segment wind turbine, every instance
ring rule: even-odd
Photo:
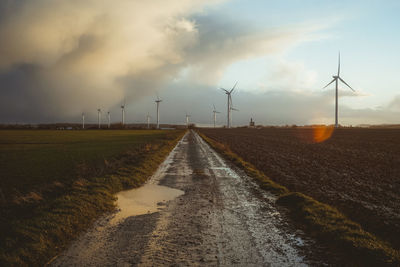
[[[126,124],[125,123],[125,98],[124,101],[123,105],[121,105],[122,115],[122,125]]]
[[[147,121],[147,129],[151,128],[150,127],[150,121],[151,115],[150,117],[149,112],[146,117]]]
[[[213,108],[214,108],[213,112],[214,124],[214,129],[216,126],[216,117],[217,115],[215,114],[219,113],[221,113],[217,111],[214,104],[213,103]]]
[[[108,128],[110,128],[110,114],[109,110],[107,114],[108,116]]]
[[[82,129],[85,129],[85,115],[86,114],[82,113]]]
[[[160,102],[162,102],[161,98],[160,100],[157,94],[157,100],[155,100],[157,107],[157,129],[159,129],[159,106]]]
[[[222,90],[226,93],[228,97],[227,104],[227,128],[230,128],[231,126],[231,114],[232,106],[231,108],[232,103],[232,99],[231,95],[235,88],[237,84],[237,81],[230,91],[227,90],[223,88],[219,88]],[[235,110],[234,108],[233,110]]]
[[[192,117],[190,115],[186,114],[186,123],[188,129],[189,127],[189,117]]]
[[[100,123],[101,109],[96,110],[98,111],[98,127],[100,130],[101,126]]]
[[[335,82],[335,126],[337,129],[338,125],[338,82],[339,80],[347,86],[354,92],[356,91],[340,77],[340,53],[339,51],[338,64],[338,71],[337,75],[333,75],[333,80],[324,87],[323,86],[323,90],[325,88],[334,82]]]

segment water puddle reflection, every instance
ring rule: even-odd
[[[117,204],[120,210],[116,215],[113,221],[115,222],[128,217],[157,212],[165,206],[166,202],[174,199],[179,196],[184,194],[184,191],[179,190],[164,186],[153,184],[146,184],[139,188],[129,190],[120,192],[116,195],[118,199],[117,200]]]

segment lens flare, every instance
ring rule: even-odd
[[[312,128],[313,132],[313,142],[318,143],[323,142],[330,138],[332,136],[334,129],[334,127],[332,126],[315,126]]]

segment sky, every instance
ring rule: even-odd
[[[339,86],[339,123],[346,125],[400,123],[400,83],[399,79],[400,45],[400,2],[369,0],[361,1],[288,0],[284,1],[270,0],[150,0],[146,1],[120,0],[1,0],[0,6],[0,123],[34,123],[79,122],[83,112],[87,123],[97,122],[97,109],[102,108],[104,121],[109,110],[113,122],[121,121],[121,104],[126,101],[126,122],[131,123],[144,122],[148,113],[155,122],[156,106],[154,102],[157,95],[163,100],[160,107],[160,123],[185,123],[185,114],[191,114],[190,121],[199,125],[211,125],[213,116],[213,103],[219,112],[217,125],[226,125],[226,96],[220,88],[230,88],[238,81],[237,87],[232,95],[234,107],[239,110],[232,113],[234,126],[246,125],[252,117],[258,125],[283,125],[334,124],[334,85],[322,89],[337,71],[339,50],[341,55],[341,76],[356,92],[344,86]]]

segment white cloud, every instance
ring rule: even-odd
[[[394,99],[390,102],[388,106],[389,110],[400,112],[400,95],[398,95],[394,97]]]

